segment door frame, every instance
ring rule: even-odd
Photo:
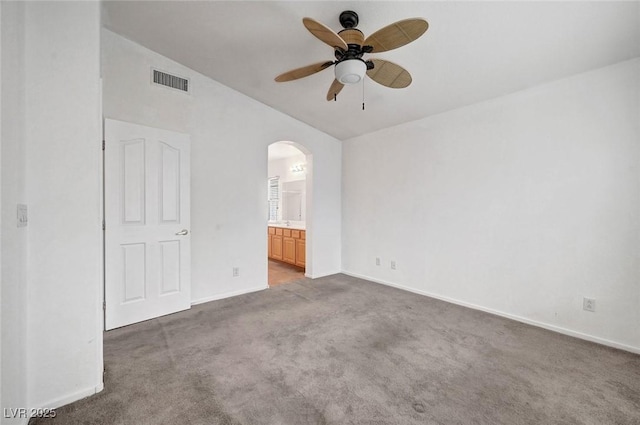
[[[302,144],[297,142],[286,140],[276,140],[268,144],[266,148],[266,154],[267,170],[269,158],[268,147],[276,143],[284,143],[294,147],[300,151],[305,157],[306,166],[305,189],[305,232],[306,236],[305,253],[305,277],[313,278],[313,257],[312,253],[313,231],[313,177],[314,173],[313,162],[313,155],[310,149]],[[265,246],[268,246],[268,236],[267,232],[269,224],[267,220],[263,234],[266,235]],[[267,287],[268,285],[268,257],[266,258],[267,278]],[[265,204],[269,201],[265,196]],[[266,180],[270,177],[267,172]]]

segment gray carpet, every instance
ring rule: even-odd
[[[105,333],[105,389],[102,393],[59,409],[56,419],[32,420],[32,424],[125,424],[138,425],[183,424],[368,424],[640,424],[640,356],[594,344],[487,314],[343,275],[336,275],[312,281],[307,279],[255,293],[200,305],[187,311]]]

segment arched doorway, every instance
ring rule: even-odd
[[[308,149],[297,143],[289,141],[278,141],[268,146],[267,200],[268,210],[267,241],[268,279],[269,287],[301,279],[311,271],[310,239],[311,235],[309,231],[312,221],[311,212],[312,194],[311,190],[312,172],[311,155]]]

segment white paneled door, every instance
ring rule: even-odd
[[[107,119],[105,123],[105,286],[105,326],[107,330],[161,316],[190,308],[190,140],[189,135]]]

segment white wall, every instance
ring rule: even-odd
[[[1,12],[1,88],[0,178],[1,232],[0,289],[2,293],[0,312],[0,342],[1,350],[0,409],[4,414],[4,409],[27,407],[27,328],[26,324],[27,316],[26,267],[27,249],[27,228],[18,228],[16,221],[16,208],[18,203],[26,203],[25,148],[25,101],[24,26],[24,2],[4,2],[0,4]],[[1,413],[0,422],[4,424],[26,422],[25,418],[6,418]]]
[[[100,79],[100,19],[98,2],[25,2],[26,134],[26,183],[29,209],[27,275],[27,307],[28,351],[27,360],[29,404],[36,407],[55,407],[94,393],[102,388],[101,285],[101,243],[100,181],[101,167]]]
[[[313,154],[313,211],[310,215],[311,227],[308,232],[313,269],[306,271],[314,277],[340,272],[341,216],[341,145],[339,141],[298,121],[179,64],[104,29],[102,43],[103,106],[104,117],[189,133],[192,140],[192,219],[192,298],[196,303],[267,287],[267,194],[266,189],[268,144],[286,139],[301,144]],[[191,79],[192,94],[186,94],[150,84],[150,70],[152,66]],[[240,277],[232,277],[232,267],[240,267]]]
[[[640,58],[486,102],[348,140],[343,149],[343,268],[346,272],[491,311],[635,351],[640,351],[640,295],[638,254],[640,250],[640,106]],[[582,311],[583,296],[596,298],[596,313]],[[389,261],[397,260],[397,270],[390,270]],[[375,266],[375,256],[382,257],[382,266]]]
[[[3,349],[2,338],[2,315],[0,310],[0,409],[4,406],[3,402],[2,389],[4,380],[2,370]],[[2,291],[3,282],[2,275],[3,266],[2,265],[3,260],[2,251],[2,245],[0,242],[0,308],[3,302]],[[2,177],[0,171],[0,241],[1,241],[3,232],[2,229],[3,222],[1,213],[3,204],[2,199]],[[0,106],[0,163],[2,159],[2,138],[1,134],[2,130],[2,119],[1,104]],[[0,48],[0,100],[2,97],[1,83],[2,81],[2,48]],[[1,26],[2,12],[2,6],[0,3],[0,46],[2,45],[2,30]]]
[[[4,381],[2,370],[3,347],[2,340],[2,315],[0,310],[0,408],[4,407],[2,392],[2,384]],[[2,273],[3,268],[2,265],[3,258],[2,253],[2,244],[0,243],[0,307],[3,300],[2,295],[2,288],[3,284]],[[0,241],[2,240],[2,228],[3,222],[1,213],[3,204],[2,199],[2,177],[0,171]],[[2,159],[2,119],[1,104],[0,107],[0,163]],[[2,58],[2,48],[0,48],[0,100],[2,97],[2,72],[1,70],[3,61]],[[2,45],[2,27],[1,23],[2,15],[2,6],[0,3],[0,46]]]

